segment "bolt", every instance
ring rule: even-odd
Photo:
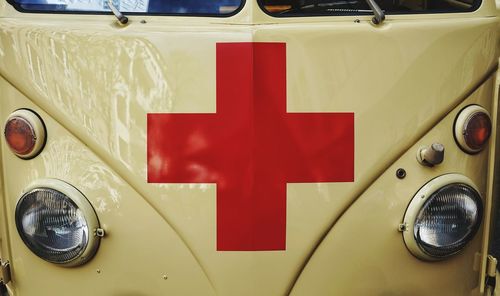
[[[148,22],[145,20],[141,20],[140,22],[141,24],[145,24]]]
[[[360,23],[360,20],[359,19],[355,19],[354,22],[356,23]]]
[[[403,168],[399,168],[396,170],[396,174],[397,178],[402,179],[404,179],[406,176],[406,172]]]
[[[105,230],[101,228],[97,228],[95,231],[95,235],[98,237],[104,237],[105,235]]]

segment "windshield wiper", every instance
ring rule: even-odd
[[[121,24],[124,25],[128,23],[128,18],[121,13],[114,5],[112,1],[113,0],[108,0],[107,2],[112,12]]]
[[[385,19],[385,14],[375,1],[376,0],[365,0],[370,7],[374,14],[374,16],[372,19],[373,24],[377,25],[382,23]]]
[[[371,10],[363,9],[358,9],[358,0],[332,0],[331,2],[327,2],[313,3],[319,0],[313,0],[312,3],[307,3],[307,0],[305,4],[293,6],[288,9],[279,12],[279,14],[287,14],[312,13],[316,14],[317,13],[331,12],[338,13],[373,13],[372,23],[376,25],[381,24],[385,19],[385,14],[383,11],[374,0],[365,0]]]

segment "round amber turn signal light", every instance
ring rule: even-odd
[[[483,107],[476,105],[471,105],[462,110],[457,117],[454,129],[455,137],[461,149],[470,154],[478,153],[485,148],[491,134],[492,124],[489,114]]]
[[[45,127],[39,116],[31,110],[21,109],[10,114],[5,125],[4,133],[6,141],[11,151],[19,157],[25,159],[33,158],[41,152],[45,143],[46,135]]]

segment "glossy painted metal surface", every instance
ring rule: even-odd
[[[406,249],[401,232],[397,231],[398,224],[402,222],[405,211],[413,196],[425,183],[438,176],[452,172],[461,174],[471,179],[478,188],[485,203],[487,196],[487,179],[483,174],[488,162],[488,152],[470,156],[459,149],[451,132],[455,118],[462,108],[475,102],[489,110],[496,77],[492,76],[485,84],[446,116],[413,145],[384,172],[339,219],[323,241],[305,267],[294,288],[291,295],[448,295],[477,295],[471,292],[479,288],[479,267],[474,257],[481,251],[481,234],[483,226],[470,244],[458,255],[439,263],[420,260],[415,257]],[[421,146],[438,141],[446,147],[446,155],[443,163],[433,168],[417,165],[415,154]],[[399,167],[407,170],[407,177],[399,180],[394,174]],[[352,278],[363,279],[353,284]]]
[[[354,113],[286,113],[286,43],[218,43],[216,56],[217,70],[217,112],[213,114],[148,114],[148,183],[215,183],[217,187],[217,251],[251,251],[286,250],[286,185],[296,183],[352,182],[354,177]]]
[[[214,293],[213,287],[196,260],[176,233],[149,204],[145,203],[138,193],[132,188],[108,166],[91,152],[86,146],[4,80],[0,78],[0,86],[3,95],[1,117],[8,116],[9,111],[24,107],[36,110],[44,119],[49,136],[45,149],[39,156],[29,161],[21,160],[12,153],[3,153],[5,189],[5,202],[11,248],[10,260],[13,268],[13,287],[17,295],[65,294],[67,290],[76,295],[165,295],[166,293],[192,295],[202,292],[209,295]],[[60,267],[36,257],[23,243],[15,228],[14,217],[16,204],[25,189],[34,181],[45,177],[59,179],[75,185],[87,198],[93,206],[99,218],[100,226],[106,230],[106,236],[101,240],[99,249],[94,258],[82,266],[71,268]],[[2,151],[7,148],[2,140]]]
[[[407,261],[406,279],[420,279],[416,290],[426,295],[437,289],[459,293],[473,286],[477,277],[470,269],[473,254],[479,248],[477,239],[462,255],[438,267],[413,261],[393,223],[401,219],[408,201],[425,181],[445,171],[464,172],[483,189],[486,172],[484,152],[474,156],[455,151],[445,157],[456,160],[431,169],[421,167],[415,159],[414,144],[421,139],[427,145],[439,137],[452,137],[451,127],[433,127],[468,96],[495,66],[497,59],[498,21],[493,2],[489,0],[474,14],[388,17],[383,26],[374,28],[364,16],[356,24],[353,17],[292,19],[274,19],[260,12],[255,3],[250,1],[238,16],[226,19],[131,17],[130,26],[117,27],[112,16],[23,15],[0,3],[0,30],[1,120],[18,107],[29,107],[43,115],[49,129],[47,146],[40,156],[26,163],[9,153],[2,138],[3,179],[8,228],[9,245],[1,251],[9,252],[14,274],[14,287],[19,295],[33,295],[49,283],[62,291],[76,285],[85,287],[73,292],[87,295],[98,286],[103,295],[207,294],[234,295],[274,295],[288,293],[298,278],[294,293],[345,291],[358,285],[360,291],[401,292],[402,281],[391,280]],[[353,112],[355,129],[354,183],[288,184],[286,188],[286,251],[217,252],[217,190],[215,184],[151,184],[147,182],[147,113],[217,113],[216,43],[277,42],[286,44],[286,110],[290,113],[332,113]],[[89,198],[109,234],[94,259],[78,269],[62,269],[37,260],[22,243],[13,227],[13,206],[22,190],[33,180],[47,177],[61,178],[80,189]],[[481,101],[488,110],[492,84],[486,84],[470,101]],[[392,165],[396,160],[407,168],[408,176],[403,183],[393,178]],[[373,275],[364,283],[355,285],[344,277],[357,272]],[[356,236],[366,224],[383,227]],[[391,198],[393,190],[400,190],[396,200]],[[415,285],[404,280],[407,290]]]

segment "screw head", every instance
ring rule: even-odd
[[[398,168],[396,171],[396,177],[400,179],[402,179],[406,177],[406,171],[402,168]]]

